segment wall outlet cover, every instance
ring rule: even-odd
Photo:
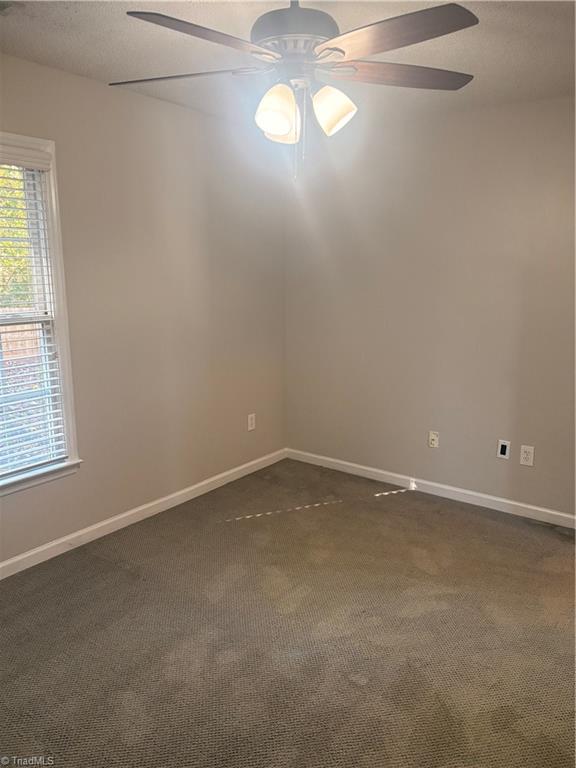
[[[534,466],[534,446],[521,445],[520,454],[520,464],[526,466]]]
[[[435,431],[429,431],[428,436],[428,447],[433,448],[439,448],[439,432]]]

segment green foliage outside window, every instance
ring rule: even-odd
[[[9,166],[0,166],[0,311],[9,312],[27,307],[31,296],[32,272],[31,268],[32,256],[27,223],[25,200],[25,182],[23,169]]]

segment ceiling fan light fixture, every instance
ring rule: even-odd
[[[267,135],[277,137],[288,137],[295,129],[295,116],[297,112],[297,107],[295,95],[291,87],[283,83],[278,83],[268,90],[260,102],[255,115],[255,121],[259,128]]]
[[[313,95],[313,106],[315,115],[318,122],[327,136],[332,136],[342,128],[353,118],[357,111],[357,107],[351,99],[343,92],[331,86],[324,86]]]
[[[259,78],[274,70],[278,81],[262,98],[254,116],[255,122],[269,140],[285,144],[300,144],[301,152],[294,146],[294,168],[304,156],[307,109],[316,74],[330,76],[337,79],[388,86],[449,91],[457,91],[473,79],[472,75],[427,67],[378,61],[367,61],[365,57],[389,52],[466,29],[478,24],[478,18],[455,1],[379,21],[341,33],[335,20],[324,11],[300,7],[299,0],[290,0],[289,6],[264,13],[254,22],[250,41],[188,21],[152,11],[126,11],[129,17],[175,32],[249,54],[260,60],[260,66],[184,73],[117,81],[109,85],[120,86],[209,77],[214,78],[240,75]],[[325,134],[330,137],[343,128],[357,112],[357,107],[346,94],[331,86],[324,86],[312,98],[315,115]],[[15,4],[14,0],[0,0],[0,12]]]

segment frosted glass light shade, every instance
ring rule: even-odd
[[[289,144],[295,144],[300,141],[301,131],[301,117],[299,108],[296,105],[292,126],[289,133],[281,135],[265,132],[264,134],[269,140],[280,143]]]
[[[349,122],[353,118],[357,111],[357,107],[348,96],[339,90],[331,86],[324,86],[313,95],[313,106],[316,117],[319,123],[326,135],[332,136]]]
[[[255,115],[255,121],[259,128],[267,135],[276,137],[287,136],[294,130],[294,126],[296,111],[296,100],[292,88],[288,85],[280,83],[269,89],[260,102]]]

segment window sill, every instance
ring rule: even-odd
[[[76,472],[82,463],[81,459],[70,459],[60,463],[30,471],[24,472],[16,477],[4,480],[0,480],[0,496],[11,494],[41,484],[46,483],[67,476]]]

